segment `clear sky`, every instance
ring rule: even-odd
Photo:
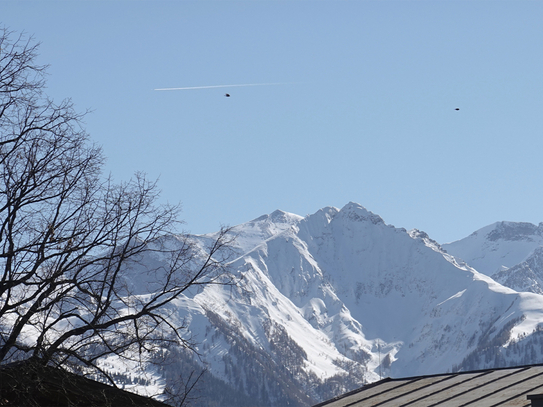
[[[102,145],[108,159],[106,170],[121,182],[138,170],[158,179],[164,201],[182,202],[186,230],[197,234],[217,231],[221,224],[235,225],[279,209],[304,216],[326,206],[341,207],[353,200],[397,227],[419,228],[441,243],[457,240],[497,220],[543,222],[543,1],[46,1],[5,1],[0,1],[0,24],[17,31],[26,31],[42,43],[40,62],[49,64],[48,94],[57,100],[70,96],[79,110],[92,109],[85,122],[92,139]],[[161,88],[281,82],[277,85],[168,91],[154,91]]]

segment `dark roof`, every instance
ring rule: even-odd
[[[85,378],[62,369],[38,364],[31,361],[23,361],[0,366],[0,406],[73,407],[108,406],[130,406],[153,407],[164,407],[168,405],[156,400],[125,391],[109,385]]]
[[[387,378],[319,404],[313,407],[368,407],[372,406],[389,407],[409,406],[416,407],[428,407],[432,406],[449,407],[469,406],[486,407],[520,407],[532,405],[526,396],[531,395],[543,394],[543,365],[532,365],[512,368],[503,368],[415,377],[399,379]]]

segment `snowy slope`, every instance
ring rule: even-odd
[[[187,325],[189,334],[196,340],[201,357],[192,359],[194,363],[207,366],[209,377],[229,388],[218,395],[222,406],[243,405],[242,394],[261,406],[309,405],[388,375],[396,377],[435,373],[498,362],[513,364],[520,358],[514,353],[506,354],[507,349],[525,352],[530,339],[541,330],[539,324],[543,319],[543,296],[517,292],[499,284],[444,251],[423,232],[399,229],[385,224],[381,218],[355,203],[350,203],[341,209],[326,208],[304,218],[280,210],[235,227],[237,257],[230,265],[240,279],[238,287],[210,286],[177,302],[176,316]],[[505,259],[523,259],[520,248],[539,243],[523,241],[508,251]],[[489,269],[500,262],[490,249],[486,256],[494,261]],[[479,360],[477,355],[484,347],[486,360]],[[194,237],[207,240],[211,236]]]

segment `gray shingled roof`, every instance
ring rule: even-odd
[[[368,407],[372,406],[393,407],[407,406],[420,407],[440,406],[445,407],[458,407],[462,406],[491,407],[495,406],[512,407],[530,406],[531,402],[527,399],[527,395],[543,394],[543,365],[534,365],[512,368],[506,368],[415,377],[399,379],[388,378],[319,404],[313,407]]]

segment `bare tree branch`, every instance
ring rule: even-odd
[[[226,267],[232,236],[228,228],[222,229],[206,248],[199,246],[188,236],[174,234],[179,226],[180,205],[159,205],[157,185],[138,172],[131,181],[117,184],[101,175],[104,159],[101,148],[92,144],[81,124],[84,115],[76,112],[70,99],[57,104],[44,96],[46,66],[35,65],[38,47],[32,39],[3,29],[0,36],[0,363],[30,356],[44,364],[79,366],[113,381],[99,365],[99,359],[109,355],[137,359],[159,347],[173,343],[190,348],[191,344],[183,336],[183,326],[175,323],[168,311],[170,305],[190,288],[210,284],[230,284],[231,278]],[[131,280],[136,276],[145,282],[144,292],[137,291]],[[152,269],[148,265],[148,258],[158,259]]]

